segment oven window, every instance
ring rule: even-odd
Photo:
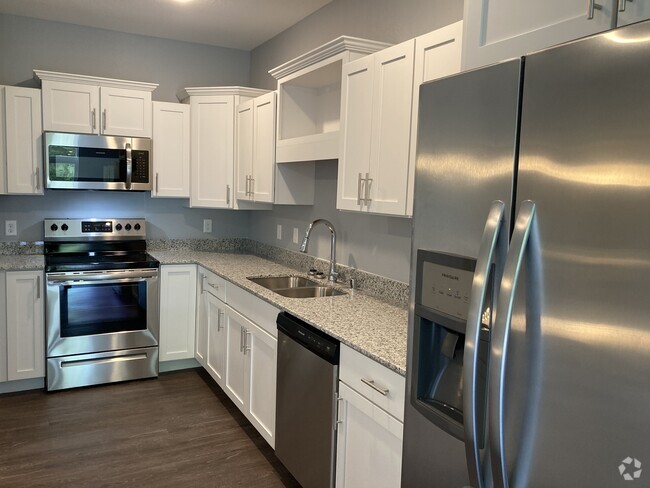
[[[126,177],[126,151],[122,149],[103,149],[50,145],[49,150],[49,181],[109,182],[117,182],[124,181]]]
[[[147,325],[146,307],[147,303],[146,290],[146,282],[137,283],[109,284],[65,285],[60,288],[61,320],[61,337],[72,337],[128,331],[145,330]]]

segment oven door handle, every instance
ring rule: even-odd
[[[126,190],[130,190],[132,182],[132,150],[131,143],[126,143],[125,147],[126,153],[126,180],[125,184]]]
[[[74,285],[100,283],[109,284],[128,283],[132,283],[150,280],[154,279],[158,277],[158,270],[152,271],[144,271],[136,273],[126,273],[122,272],[97,274],[79,275],[73,276],[62,274],[48,274],[47,279],[48,285]]]
[[[84,280],[53,281],[48,281],[48,285],[65,286],[72,286],[93,284],[97,285],[98,284],[124,284],[145,282],[153,278],[124,278],[122,279],[106,279]]]

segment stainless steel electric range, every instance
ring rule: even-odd
[[[146,224],[144,219],[48,219],[44,220],[46,283],[47,389],[56,390],[158,376],[159,298],[159,262],[146,252]]]

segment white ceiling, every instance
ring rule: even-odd
[[[0,0],[0,13],[31,17],[117,31],[247,50],[253,49],[332,1],[328,0]]]

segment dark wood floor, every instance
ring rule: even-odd
[[[107,487],[111,486],[168,487],[298,487],[297,483],[278,461],[273,451],[228,398],[202,370],[186,370],[162,375],[158,379],[138,381],[51,393],[36,391],[0,396],[0,487]]]

